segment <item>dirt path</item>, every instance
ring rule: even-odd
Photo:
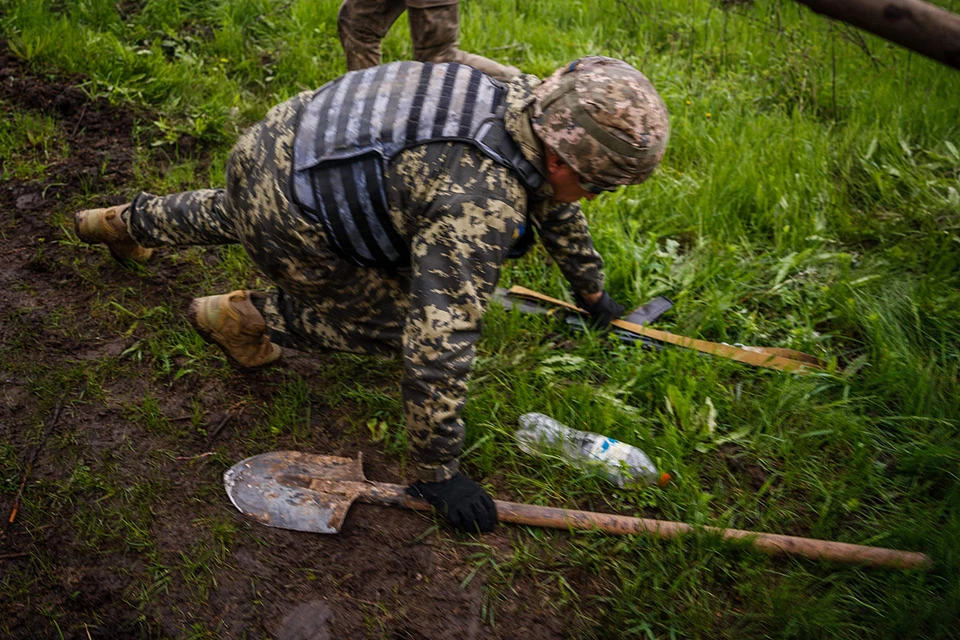
[[[512,583],[516,590],[484,591],[491,571],[482,558],[509,558],[511,537],[525,533],[505,529],[483,538],[481,547],[436,531],[434,520],[415,514],[355,505],[341,535],[327,537],[267,529],[243,519],[222,492],[221,473],[235,461],[272,448],[293,448],[351,455],[363,449],[370,478],[402,482],[400,466],[350,425],[349,404],[328,405],[324,399],[323,358],[302,357],[269,372],[240,376],[207,357],[208,375],[174,373],[190,366],[189,354],[151,348],[168,337],[148,330],[145,309],[170,320],[174,337],[187,331],[178,310],[209,282],[213,253],[188,261],[164,251],[147,269],[128,269],[112,262],[103,251],[68,242],[64,229],[77,202],[120,203],[134,193],[134,127],[147,116],[117,109],[72,87],[81,79],[35,75],[0,46],[0,109],[7,118],[16,110],[50,115],[70,153],[50,165],[41,181],[0,180],[0,511],[0,528],[4,528],[28,460],[39,446],[16,520],[0,538],[0,635],[15,638],[141,638],[192,637],[316,639],[325,638],[566,638],[567,620],[550,604],[556,593],[525,576]],[[264,418],[298,376],[304,376],[311,398],[309,430],[262,437]],[[171,357],[171,374],[158,373],[157,357]],[[57,402],[64,404],[59,421],[50,425]],[[394,386],[397,380],[388,370],[379,383]],[[208,435],[223,422],[216,440]]]

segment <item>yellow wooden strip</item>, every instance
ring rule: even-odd
[[[811,370],[823,370],[823,365],[813,356],[789,349],[767,349],[755,347],[745,348],[686,337],[618,319],[613,321],[611,325],[663,342],[730,359],[752,365],[805,375]],[[587,312],[569,303],[520,286],[514,286],[509,290],[511,294],[551,303],[582,313]]]

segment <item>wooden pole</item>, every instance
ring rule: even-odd
[[[960,69],[960,16],[921,0],[795,0],[819,14],[844,22],[869,32],[956,69]]]
[[[697,527],[681,522],[651,519],[494,500],[499,522],[550,528],[600,531],[616,535],[647,534],[662,538],[675,538],[698,531],[714,534],[724,539],[742,541],[769,555],[791,555],[816,560],[900,569],[930,569],[931,559],[923,553],[801,537],[708,526]],[[357,499],[368,504],[392,505],[423,511],[431,510],[430,505],[424,500],[406,495],[406,488],[400,485],[367,481],[360,489]]]
[[[703,531],[715,534],[725,539],[742,540],[771,555],[796,555],[812,559],[902,569],[930,567],[930,558],[924,554],[877,547],[800,537],[703,526]],[[544,527],[586,530],[598,530],[618,535],[647,533],[662,538],[675,538],[683,534],[694,532],[697,528],[685,523],[659,520],[495,501],[498,511],[498,521]]]

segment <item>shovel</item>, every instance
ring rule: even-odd
[[[290,451],[277,451],[254,456],[235,464],[224,475],[225,488],[234,506],[244,514],[267,526],[316,533],[338,533],[354,500],[370,504],[395,506],[424,511],[433,509],[426,501],[406,495],[405,486],[369,481],[364,476],[361,456],[355,459]],[[661,538],[675,538],[682,534],[701,530],[729,539],[744,540],[765,553],[795,555],[813,559],[901,569],[930,566],[930,561],[926,554],[807,538],[704,526],[696,527],[683,523],[514,503],[495,500],[499,521],[520,524],[561,529],[598,530],[617,535],[648,533]]]

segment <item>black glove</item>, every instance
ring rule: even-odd
[[[452,528],[471,533],[493,531],[497,521],[497,513],[495,504],[487,492],[471,479],[462,474],[458,473],[448,480],[439,482],[425,482],[419,481],[407,488],[408,495],[424,499],[445,516]]]
[[[588,324],[595,329],[605,330],[609,327],[612,321],[622,316],[625,312],[625,308],[617,302],[605,291],[598,301],[592,305],[588,304],[580,294],[575,292],[574,297],[579,307],[587,311],[590,315],[590,320]]]

